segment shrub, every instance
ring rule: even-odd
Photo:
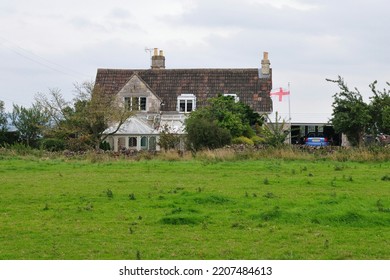
[[[195,121],[190,119],[186,121],[186,125],[188,144],[192,150],[197,151],[203,149],[214,149],[222,147],[231,143],[231,135],[229,130],[220,127],[214,122],[210,121],[206,119],[199,119]]]
[[[48,151],[63,151],[65,148],[65,141],[61,139],[53,138],[45,138],[47,139],[42,139],[41,144],[42,148]]]
[[[101,143],[100,142],[99,148],[104,151],[108,151],[111,150],[110,144],[108,142],[104,141]]]
[[[241,137],[234,138],[232,141],[233,144],[243,144],[251,146],[255,145],[254,144],[254,142],[250,139],[244,136],[239,136]]]
[[[251,142],[252,140],[254,144],[257,145],[263,144],[265,141],[265,139],[260,137],[261,136],[254,135],[256,136],[253,136],[250,138]]]

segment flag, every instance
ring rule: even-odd
[[[274,90],[270,92],[270,96],[278,96],[279,102],[281,102],[283,97],[283,96],[290,95],[290,91],[282,88],[281,86],[279,89]]]

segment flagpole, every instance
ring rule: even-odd
[[[288,102],[289,118],[289,142],[290,146],[292,144],[291,133],[291,113],[290,98],[291,93],[290,90],[290,82],[288,82],[288,93],[289,91],[288,98]]]

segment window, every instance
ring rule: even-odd
[[[150,137],[149,142],[149,144],[150,150],[155,151],[156,149],[157,144],[156,137]]]
[[[146,111],[147,107],[146,97],[124,97],[124,104],[126,109],[131,111],[134,110],[142,111]]]
[[[185,111],[190,112],[193,110],[193,100],[187,100],[187,110]]]
[[[146,97],[139,97],[139,103],[138,101],[139,105],[139,110],[142,111],[146,111]]]
[[[146,150],[148,149],[148,138],[144,136],[141,138],[141,149]]]
[[[191,94],[182,94],[177,98],[178,102],[178,111],[181,112],[186,113],[191,112],[196,109],[196,99],[195,95]]]
[[[137,138],[135,137],[130,137],[129,140],[129,148],[132,148],[137,147]]]
[[[131,108],[131,98],[129,97],[124,97],[124,105],[126,109],[127,110],[129,110],[130,112]]]
[[[179,100],[180,104],[179,111],[181,112],[185,112],[186,110],[186,100]]]

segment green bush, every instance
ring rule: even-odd
[[[243,144],[251,146],[255,145],[254,144],[254,142],[250,139],[244,136],[239,136],[241,137],[234,138],[232,141],[233,144]]]
[[[220,127],[214,122],[204,119],[199,119],[195,121],[191,120],[187,121],[187,125],[186,129],[188,134],[187,137],[189,145],[192,149],[197,151],[203,149],[214,149],[222,147],[231,143],[231,135],[229,130]]]
[[[65,141],[61,139],[53,138],[48,138],[46,139],[42,139],[41,141],[41,145],[44,150],[51,151],[61,151],[65,149]]]
[[[260,137],[261,136],[254,135],[256,136],[253,136],[249,139],[252,140],[255,145],[263,144],[265,141],[265,139]]]
[[[100,142],[99,148],[102,150],[107,151],[111,150],[110,144],[108,142],[104,141],[101,143]]]

